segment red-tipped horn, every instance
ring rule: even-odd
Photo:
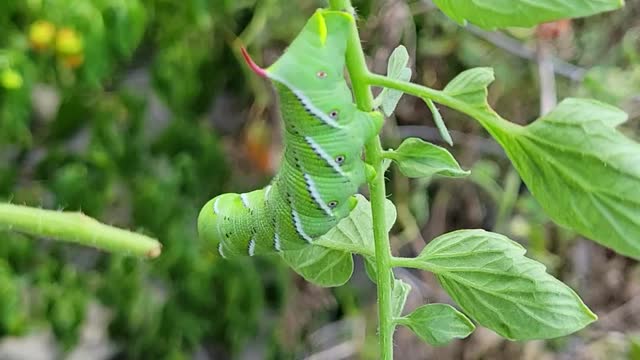
[[[267,73],[266,70],[257,65],[250,56],[244,47],[241,47],[241,51],[244,58],[244,59],[253,72],[262,77],[267,77]]]

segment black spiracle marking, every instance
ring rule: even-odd
[[[315,117],[315,116],[311,109],[306,106],[301,97],[294,93],[295,98],[296,98],[305,111],[306,112],[311,115]]]

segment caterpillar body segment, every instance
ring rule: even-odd
[[[345,57],[348,36],[353,18],[348,13],[320,10],[314,14],[282,57],[267,69],[260,68],[243,52],[250,67],[258,74],[271,80],[278,95],[283,122],[284,156],[278,173],[267,188],[243,194],[222,194],[209,201],[201,210],[198,221],[198,228],[201,238],[215,246],[223,257],[254,255],[277,251],[300,249],[326,233],[350,213],[357,203],[354,195],[367,178],[362,153],[365,142],[377,135],[383,125],[383,116],[378,112],[364,112],[357,109],[344,77]]]

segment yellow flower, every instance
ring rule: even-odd
[[[53,41],[55,34],[56,30],[54,25],[48,21],[42,20],[38,20],[31,25],[29,29],[29,40],[32,47],[37,50],[45,50],[50,47]]]
[[[77,55],[82,53],[83,49],[83,44],[82,39],[73,29],[69,28],[63,28],[58,31],[56,38],[56,49],[60,54],[65,55]]]
[[[10,68],[5,68],[0,74],[0,84],[5,88],[10,90],[17,89],[21,88],[23,84],[23,79],[21,75],[16,71]]]

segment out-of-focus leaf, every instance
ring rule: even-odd
[[[625,70],[613,67],[592,67],[585,75],[582,86],[587,94],[599,100],[618,106],[622,105],[624,101],[636,97],[640,97],[640,67],[630,70]]]

